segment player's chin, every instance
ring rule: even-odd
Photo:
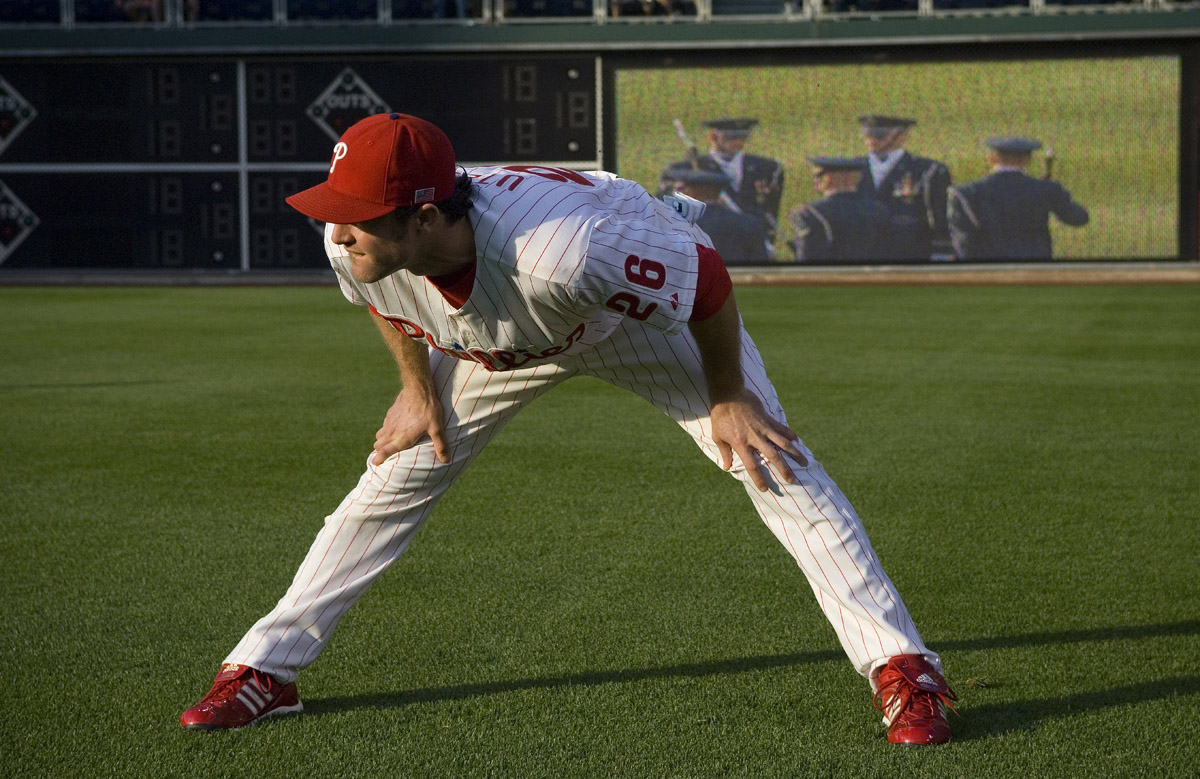
[[[360,256],[352,261],[351,275],[358,281],[362,283],[373,283],[385,278],[394,271],[378,263],[369,260],[362,256]]]

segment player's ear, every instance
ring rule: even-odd
[[[420,206],[413,216],[416,221],[418,229],[428,230],[437,224],[442,215],[440,210],[432,203],[427,203]]]

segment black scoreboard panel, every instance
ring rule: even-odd
[[[447,132],[462,163],[552,164],[585,167],[598,165],[596,65],[591,57],[475,57],[219,57],[203,61],[190,59],[7,61],[0,58],[0,275],[7,269],[170,268],[195,270],[328,269],[319,226],[284,204],[285,196],[324,180],[335,139],[351,124],[370,113],[393,111],[416,114],[435,122]]]
[[[449,60],[340,60],[315,63],[309,60],[275,59],[248,63],[246,77],[250,161],[327,159],[337,138],[352,123],[366,114],[393,111],[417,115],[435,122],[447,133],[461,162],[496,162],[591,161],[596,159],[596,108],[594,64],[586,58],[547,61],[476,58]]]
[[[323,169],[315,172],[266,172],[250,174],[248,192],[249,227],[248,246],[251,268],[257,270],[277,270],[315,268],[327,269],[329,265],[323,245],[324,225],[300,214],[286,204],[285,197],[325,180],[326,173]]]
[[[392,59],[318,61],[277,59],[245,61],[245,107],[238,105],[238,62],[38,62],[0,63],[0,75],[10,87],[0,86],[0,120],[23,103],[36,113],[0,153],[0,162],[110,163],[236,162],[239,158],[239,122],[244,108],[249,162],[327,160],[337,137],[353,122],[371,113],[394,111],[418,115],[435,122],[450,136],[460,160],[471,162],[591,161],[596,159],[596,111],[594,66],[591,60],[509,60],[481,58],[415,61]],[[22,121],[15,115],[6,120],[15,125]]]
[[[25,235],[0,268],[44,269],[63,268],[112,268],[239,269],[240,257],[238,178],[235,173],[134,173],[93,174],[27,173],[0,175],[0,181],[40,223]],[[22,225],[0,218],[0,245],[12,242],[13,231],[20,231]],[[10,237],[4,242],[5,227]]]
[[[235,63],[201,64],[136,64],[125,62],[72,62],[50,63],[31,62],[14,65],[0,65],[0,77],[37,113],[0,154],[0,162],[115,163],[235,162],[238,158],[237,72]]]

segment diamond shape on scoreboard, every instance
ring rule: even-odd
[[[36,110],[25,98],[2,77],[0,77],[0,154],[37,115]]]
[[[0,263],[1,265],[20,243],[34,231],[40,223],[38,217],[0,180]]]
[[[350,68],[345,68],[308,108],[307,113],[313,121],[335,140],[339,139],[346,129],[358,121],[370,115],[391,112],[390,107]]]

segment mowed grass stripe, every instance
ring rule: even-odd
[[[7,771],[16,776],[368,775],[533,777],[890,776],[1190,776],[1197,756],[1191,725],[1200,714],[1200,586],[1196,585],[1200,319],[1195,287],[1136,287],[740,288],[737,295],[794,424],[858,507],[881,559],[962,697],[955,745],[931,751],[889,748],[863,682],[850,668],[796,566],[755,516],[742,490],[701,456],[683,433],[643,402],[591,379],[568,382],[515,419],[445,499],[409,550],[348,615],[326,652],[300,679],[308,714],[235,734],[194,734],[177,727],[178,713],[200,696],[235,640],[281,596],[316,530],[357,478],[395,386],[395,371],[365,312],[344,302],[336,289],[0,289],[0,441],[0,541],[5,618],[0,629],[0,735]]]

